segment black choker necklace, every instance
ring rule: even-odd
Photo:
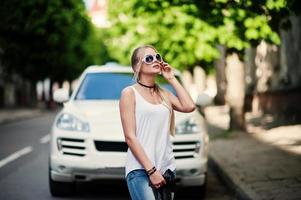
[[[145,87],[150,88],[155,88],[155,85],[151,86],[148,86],[143,84],[138,81],[137,81],[139,84]]]

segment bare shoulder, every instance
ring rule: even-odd
[[[121,101],[131,102],[134,101],[134,92],[132,88],[130,87],[132,86],[128,86],[122,89],[124,90],[121,91],[121,95],[120,100]]]
[[[128,87],[123,88],[121,92],[121,94],[128,95],[133,94],[133,90],[132,90],[131,86],[126,86]]]

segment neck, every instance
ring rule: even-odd
[[[140,83],[147,86],[153,87],[155,84],[155,77],[153,76],[145,76],[141,77],[138,81]]]

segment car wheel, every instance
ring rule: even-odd
[[[60,197],[65,196],[71,196],[75,191],[75,183],[73,182],[60,182],[52,180],[50,172],[51,171],[49,167],[49,177],[48,175],[49,181],[49,186],[50,192],[52,196]]]

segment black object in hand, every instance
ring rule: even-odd
[[[168,171],[167,169],[163,175],[164,178],[166,182],[166,185],[163,185],[168,187],[173,191],[174,191],[176,183],[175,179],[175,175],[169,168]]]
[[[166,200],[172,200],[173,198],[173,193],[175,189],[175,176],[173,172],[169,169],[168,170],[167,169],[163,175],[163,176],[166,182],[167,183],[159,188],[158,187],[158,192],[160,197],[159,197],[155,199]]]

